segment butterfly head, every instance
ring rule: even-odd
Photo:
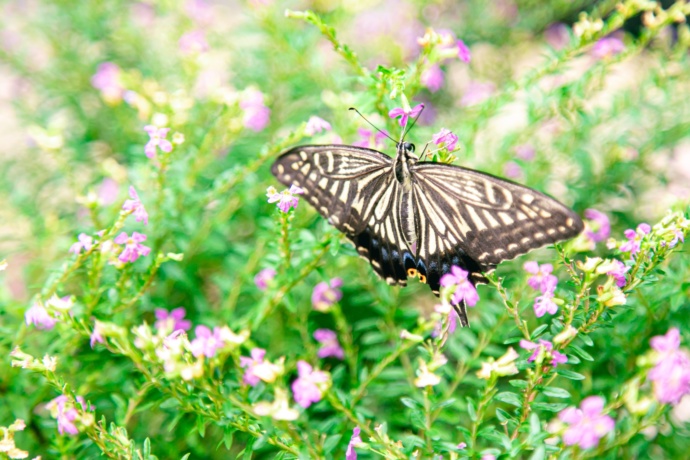
[[[397,150],[398,156],[407,161],[413,161],[418,160],[414,154],[415,150],[415,144],[408,142],[401,142],[397,144]]]

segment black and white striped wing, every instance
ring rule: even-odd
[[[399,230],[398,213],[400,197],[399,183],[393,177],[391,158],[375,150],[341,145],[310,145],[293,148],[281,155],[272,166],[272,173],[284,185],[297,185],[304,190],[303,197],[323,216],[354,243],[360,255],[368,260],[376,272],[390,284],[405,285],[407,276],[404,264],[414,267],[414,258],[402,239]]]
[[[419,232],[418,271],[426,276],[428,284],[436,292],[439,288],[440,277],[449,271],[451,265],[458,265],[471,272],[473,281],[482,282],[485,278],[480,274],[492,269],[503,260],[511,259],[541,246],[574,237],[582,231],[583,223],[579,216],[556,200],[527,187],[480,172],[455,166],[435,163],[419,162],[412,167],[415,207],[419,217]]]

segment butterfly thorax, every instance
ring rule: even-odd
[[[399,215],[400,229],[404,236],[408,247],[415,256],[417,251],[417,243],[419,231],[419,218],[414,211],[414,200],[412,189],[413,176],[410,168],[417,162],[414,152],[415,148],[414,144],[406,142],[402,142],[397,144],[397,152],[394,163],[394,169],[395,179],[400,183],[402,193],[400,199]]]

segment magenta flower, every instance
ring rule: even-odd
[[[444,73],[440,66],[435,64],[428,68],[423,71],[420,77],[420,81],[422,85],[428,89],[433,93],[437,92],[443,86],[444,82]]]
[[[653,382],[654,394],[657,400],[662,403],[677,404],[683,396],[690,393],[690,360],[686,352],[680,349],[680,334],[678,328],[670,328],[666,335],[653,337],[650,342],[651,346],[658,354],[658,359],[654,368],[649,371],[647,378]]]
[[[561,421],[569,425],[564,434],[563,439],[566,445],[578,445],[583,449],[588,449],[597,446],[601,438],[611,431],[615,429],[615,423],[612,417],[603,414],[604,402],[603,398],[596,396],[590,396],[582,401],[580,408],[570,407],[560,412],[558,416]]]
[[[385,146],[384,142],[387,138],[388,133],[385,129],[381,132],[373,132],[370,130],[363,128],[358,128],[358,133],[361,139],[357,141],[352,143],[352,145],[366,148],[381,149]]]
[[[551,365],[555,368],[558,364],[567,363],[567,356],[553,349],[553,344],[549,341],[540,339],[538,344],[522,339],[519,343],[520,347],[527,350],[534,350],[528,361],[533,362],[543,353],[546,358],[551,357]]]
[[[536,152],[535,148],[530,144],[522,144],[515,147],[514,150],[517,157],[521,159],[526,161],[530,161],[534,159]]]
[[[97,192],[99,199],[102,204],[107,205],[112,204],[117,198],[119,187],[118,183],[110,177],[107,177],[102,180]]]
[[[330,131],[331,127],[330,123],[319,117],[315,116],[311,116],[307,122],[305,129],[305,134],[309,136],[313,136],[314,134],[319,133],[323,131]]]
[[[299,199],[295,195],[304,193],[304,190],[299,187],[292,185],[290,188],[278,193],[274,187],[269,187],[266,194],[269,203],[278,202],[277,206],[283,213],[287,213],[291,207],[296,209]]]
[[[207,51],[209,47],[204,31],[200,30],[195,30],[186,33],[178,40],[178,45],[182,53],[187,55],[194,54],[199,54]]]
[[[121,71],[118,65],[111,62],[104,62],[99,65],[95,74],[92,76],[91,81],[92,86],[100,91],[105,101],[113,103],[120,101],[122,99],[125,89],[121,82]]]
[[[98,321],[96,321],[92,332],[90,336],[90,345],[93,350],[96,343],[105,343],[105,340],[102,334],[103,333],[101,323]]]
[[[60,395],[46,404],[46,408],[50,410],[53,416],[57,418],[58,424],[58,430],[60,434],[64,434],[75,435],[79,433],[75,423],[79,417],[79,413],[75,407],[70,402],[69,398],[64,395]],[[83,397],[78,396],[77,401],[82,407],[83,410],[92,410],[92,408],[87,408]]]
[[[396,118],[401,117],[399,121],[400,126],[404,127],[407,123],[410,116],[413,118],[419,115],[424,108],[424,104],[419,104],[413,108],[407,110],[403,108],[395,108],[390,111],[388,115],[391,118]]]
[[[332,305],[341,300],[343,294],[340,288],[343,284],[342,278],[332,278],[329,283],[321,282],[316,285],[313,291],[311,300],[314,309],[318,311],[325,312],[329,310]]]
[[[457,42],[458,56],[463,62],[468,63],[470,62],[471,58],[470,50],[467,46],[462,40],[458,39]]]
[[[503,172],[505,176],[512,179],[516,179],[522,177],[523,171],[519,164],[512,161],[508,161],[504,166]]]
[[[277,273],[273,268],[265,268],[258,273],[254,278],[254,282],[257,287],[261,290],[266,290],[270,281],[273,280]]]
[[[546,313],[553,314],[557,313],[558,307],[554,300],[555,290],[557,282],[557,278],[555,277],[547,278],[543,286],[542,295],[536,298],[533,306],[536,317],[541,317]]]
[[[455,286],[455,290],[452,297],[451,302],[456,305],[464,300],[467,306],[472,307],[479,301],[479,296],[475,287],[470,281],[468,277],[469,273],[463,269],[457,266],[451,266],[451,273],[447,273],[440,278],[440,286],[446,287]]]
[[[651,229],[650,225],[645,223],[638,224],[637,230],[629,229],[625,230],[624,235],[629,240],[622,244],[619,248],[621,252],[630,252],[631,258],[639,251],[641,246],[641,242],[645,235],[650,233]]]
[[[139,244],[148,239],[146,235],[137,232],[133,232],[131,237],[128,236],[126,232],[121,232],[113,241],[117,244],[125,244],[125,247],[118,258],[122,262],[134,262],[141,256],[145,256],[149,254],[151,249],[145,245]]]
[[[553,272],[553,268],[552,264],[546,264],[540,265],[534,261],[528,261],[523,266],[524,270],[533,275],[528,280],[528,284],[532,289],[541,291],[543,294],[554,289],[558,281],[556,276],[551,274]],[[553,289],[549,289],[552,285]]]
[[[684,233],[680,229],[676,229],[673,231],[674,237],[667,245],[671,248],[675,247],[678,243],[679,241],[683,243],[685,242],[684,237]],[[662,247],[665,243],[666,242],[662,242]]]
[[[324,384],[329,381],[328,374],[322,371],[314,370],[310,364],[305,361],[297,361],[298,377],[291,385],[295,401],[302,407],[307,408],[312,404],[322,400]]]
[[[585,232],[585,236],[595,243],[605,241],[610,235],[610,222],[606,214],[590,208],[585,210],[584,216],[589,220],[587,229]]]
[[[204,356],[211,358],[215,356],[218,349],[224,348],[225,343],[222,337],[222,330],[218,327],[214,327],[213,331],[204,325],[200,325],[195,328],[195,339],[191,341],[191,349],[193,356],[197,357]]]
[[[254,368],[262,364],[266,353],[265,349],[253,348],[250,352],[251,357],[240,356],[240,366],[247,369],[246,370],[243,376],[243,381],[247,384],[254,386],[260,382],[260,377],[254,373]]]
[[[178,307],[169,312],[167,310],[160,308],[155,308],[155,316],[157,320],[154,325],[157,330],[167,330],[173,332],[180,330],[187,331],[191,329],[191,321],[184,319],[186,312],[184,307]]]
[[[612,261],[613,268],[606,273],[606,275],[611,276],[615,279],[616,285],[619,287],[624,287],[626,283],[626,274],[629,269],[625,264],[617,260]]]
[[[78,255],[82,249],[89,251],[93,244],[93,238],[89,236],[84,233],[80,233],[78,236],[78,241],[73,244],[68,251]]]
[[[458,141],[458,137],[453,133],[446,128],[442,128],[439,132],[434,134],[432,138],[433,143],[440,146],[445,148],[449,151],[454,150],[456,146]]]
[[[123,210],[128,211],[132,211],[136,221],[143,221],[144,225],[148,225],[148,214],[137,193],[133,186],[129,186],[129,194],[131,199],[125,201],[122,207]]]
[[[347,447],[346,454],[346,460],[357,460],[357,454],[355,450],[355,446],[362,443],[362,440],[360,436],[360,432],[361,432],[359,427],[355,427],[353,430],[353,433]]]
[[[152,125],[148,125],[143,128],[149,135],[149,140],[145,146],[145,153],[147,157],[151,159],[155,158],[157,152],[157,148],[160,148],[165,153],[172,151],[172,143],[165,138],[169,132],[169,128],[158,128]]]
[[[264,95],[259,91],[255,89],[248,89],[244,94],[239,104],[244,111],[243,122],[245,127],[256,132],[263,130],[269,124],[270,109],[267,108],[264,103]]]
[[[27,325],[35,325],[37,329],[46,330],[52,329],[58,321],[57,319],[53,317],[41,303],[34,303],[25,313],[25,321]]]
[[[328,329],[317,329],[313,335],[314,339],[318,341],[321,345],[317,354],[318,358],[335,357],[339,359],[344,359],[344,352],[339,343],[336,332]]]
[[[473,81],[466,87],[459,104],[464,107],[477,104],[489,98],[494,93],[496,88],[494,84],[489,82],[483,82]]]
[[[618,54],[625,50],[625,46],[623,42],[618,38],[609,36],[601,39],[595,43],[591,50],[591,55],[596,58],[599,59],[609,58]]]

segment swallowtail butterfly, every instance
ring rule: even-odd
[[[395,159],[373,149],[343,145],[308,145],[295,147],[281,154],[272,166],[272,174],[284,185],[296,185],[304,190],[304,198],[324,217],[353,242],[359,254],[370,262],[375,272],[389,284],[406,286],[408,277],[417,277],[438,296],[441,278],[454,264],[468,271],[470,281],[476,284],[487,281],[482,273],[491,271],[501,262],[547,244],[574,237],[582,231],[583,223],[579,216],[561,203],[535,190],[482,172],[451,165],[417,160],[412,142],[398,142]],[[468,325],[465,306],[457,307],[463,326]]]

